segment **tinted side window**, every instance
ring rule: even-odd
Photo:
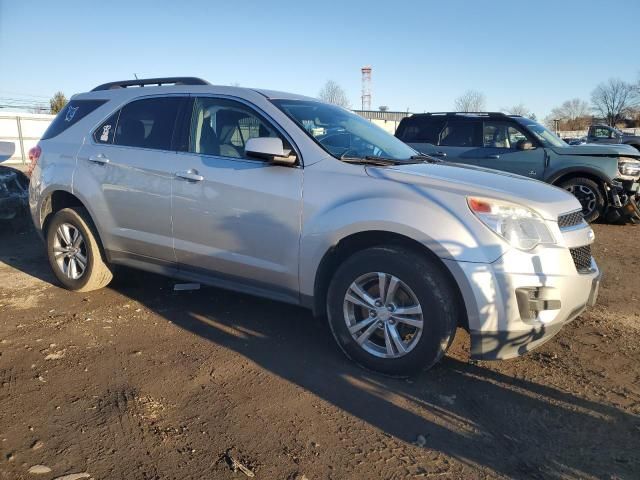
[[[508,122],[494,121],[485,121],[483,131],[483,143],[484,147],[497,148],[516,149],[519,142],[525,140],[531,140],[522,131],[513,124]]]
[[[98,127],[94,132],[93,137],[95,142],[105,144],[112,144],[115,135],[117,123],[120,112],[121,111],[117,111]]]
[[[594,130],[594,136],[600,138],[610,138],[610,132],[608,129],[600,127],[596,127]]]
[[[44,140],[55,137],[76,123],[81,119],[105,103],[106,103],[106,100],[71,100],[58,114],[41,137]]]
[[[183,101],[182,97],[160,97],[137,100],[125,105],[121,110],[116,129],[114,142],[116,145],[138,147],[165,150],[170,150],[174,131],[179,109]]]
[[[277,130],[250,108],[241,103],[225,99],[202,97],[196,99],[192,117],[190,139],[190,152],[234,158],[245,158],[245,144],[250,138],[263,137],[281,138],[285,148],[291,148],[287,141],[281,136]]]
[[[455,121],[449,121],[440,134],[440,138],[439,145],[444,146],[469,147],[478,146],[482,145],[480,132],[481,128],[481,122],[473,120],[467,121],[453,120]]]
[[[446,120],[442,118],[428,118],[415,117],[404,120],[396,136],[405,142],[424,143],[429,143],[436,144],[438,140],[439,135],[443,128]]]

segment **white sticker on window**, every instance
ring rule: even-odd
[[[103,130],[101,135],[100,137],[100,141],[104,142],[108,142],[110,129],[111,129],[111,125],[105,125],[104,127],[103,125]]]
[[[71,122],[77,111],[79,107],[75,107],[69,106],[66,113],[65,120],[67,122]]]

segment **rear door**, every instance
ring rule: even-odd
[[[436,150],[441,159],[448,161],[475,165],[478,157],[478,151],[482,151],[481,134],[482,125],[481,120],[474,118],[458,118],[454,117],[446,120],[446,123],[438,135]]]
[[[438,157],[443,157],[442,153],[437,147],[439,135],[445,125],[446,121],[444,117],[440,116],[428,116],[416,115],[402,120],[395,134],[395,136],[415,149],[419,152]]]
[[[92,213],[112,260],[122,259],[155,263],[162,265],[175,265],[171,224],[171,189],[176,160],[176,125],[189,100],[187,96],[162,96],[136,99],[115,112],[101,124],[85,142],[78,156],[78,165],[74,186],[83,192],[92,208]]]
[[[478,166],[500,170],[542,180],[544,176],[545,162],[545,152],[538,142],[513,122],[498,120],[488,119],[483,121],[483,133],[482,137],[483,147],[474,152]],[[535,148],[527,150],[521,150],[522,142],[530,142]]]
[[[445,160],[453,162],[475,164],[479,156],[475,151],[482,147],[481,134],[482,124],[480,119],[460,116],[436,115],[418,115],[403,120],[396,133],[397,137],[420,152]]]
[[[299,166],[277,165],[246,157],[244,147],[248,139],[256,137],[280,137],[286,148],[292,148],[290,142],[273,122],[250,105],[235,99],[209,96],[195,98],[189,134],[189,152],[180,154],[179,165],[173,185],[173,228],[178,269],[187,273],[216,278],[223,286],[229,282],[240,283],[255,294],[268,289],[270,296],[279,295],[285,300],[297,300],[298,284],[298,262],[302,205],[302,189],[303,169]]]

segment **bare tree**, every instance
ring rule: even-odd
[[[62,110],[67,103],[67,99],[61,91],[57,91],[54,95],[49,101],[50,105],[50,114],[56,114]]]
[[[346,108],[350,108],[350,103],[347,97],[346,93],[338,83],[332,80],[328,80],[319,92],[318,97],[320,100],[340,106]]]
[[[555,120],[559,120],[558,128],[561,130],[585,130],[591,122],[591,110],[589,104],[585,101],[579,98],[575,98],[564,102],[559,107],[555,107],[545,119],[545,123],[549,126],[555,128]]]
[[[637,105],[637,90],[635,86],[620,79],[609,79],[608,82],[602,83],[596,87],[592,93],[591,98],[593,110],[600,116],[605,119],[608,125],[615,126],[617,122],[624,119],[625,115],[629,114],[631,109]]]
[[[483,93],[473,90],[468,90],[454,101],[454,110],[460,112],[480,112],[486,110],[486,99]]]
[[[502,108],[502,111],[510,115],[518,115],[527,118],[535,119],[535,115],[522,103],[509,107]]]

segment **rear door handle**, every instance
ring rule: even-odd
[[[490,154],[492,155],[488,155],[484,158],[491,159],[499,159],[500,157],[500,155],[498,154]]]
[[[446,157],[448,153],[440,151],[432,154],[434,156],[442,157]]]
[[[197,172],[197,170],[187,170],[189,171],[181,172],[176,172],[175,175],[176,177],[192,182],[199,182],[204,180],[204,177]]]
[[[102,154],[99,154],[95,155],[89,156],[88,160],[93,163],[104,165],[109,163],[110,159],[104,155]]]

